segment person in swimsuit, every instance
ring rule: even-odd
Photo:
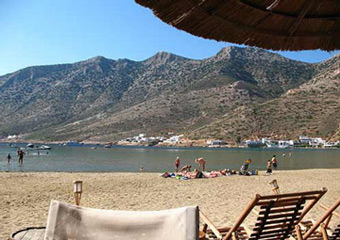
[[[12,156],[11,158],[10,152],[7,156],[7,160],[9,164],[10,163]]]
[[[199,158],[195,159],[195,162],[199,164],[199,168],[198,168],[200,171],[202,166],[202,171],[205,171],[206,169],[206,162],[204,158]]]
[[[194,169],[194,170],[190,177],[191,179],[200,178],[204,178],[205,177],[203,173],[200,171],[196,169]]]
[[[19,159],[18,160],[20,166],[22,166],[23,162],[23,159],[25,154],[23,150],[21,149],[19,149],[18,152]]]
[[[277,169],[278,163],[278,159],[277,161],[276,155],[273,155],[272,160],[271,159],[273,166],[274,167],[272,168]]]
[[[186,165],[182,167],[179,171],[180,172],[190,172],[191,166],[192,165]]]
[[[180,159],[178,156],[175,160],[175,172],[179,172],[178,171],[180,164]]]
[[[266,173],[268,174],[272,174],[272,165],[270,164],[272,164],[271,160],[268,160],[267,163],[267,169]]]

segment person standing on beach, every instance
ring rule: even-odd
[[[175,160],[175,172],[179,172],[178,171],[180,164],[180,159],[178,156]]]
[[[277,169],[278,163],[278,159],[277,161],[276,155],[273,155],[272,160],[271,159],[273,166],[274,167],[272,168]]]
[[[199,164],[199,169],[200,171],[202,166],[202,171],[205,171],[206,169],[206,162],[204,158],[198,158],[194,160],[196,161],[195,162]]]
[[[23,162],[23,159],[25,154],[23,150],[21,149],[19,149],[18,152],[19,159],[18,160],[20,166],[22,166]]]
[[[8,165],[10,163],[12,156],[11,158],[10,152],[7,156]]]
[[[272,174],[272,165],[270,164],[272,164],[271,160],[268,160],[267,163],[267,169],[266,173],[270,175]]]

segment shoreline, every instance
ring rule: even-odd
[[[190,145],[183,143],[185,144],[159,144],[151,146],[143,144],[112,144],[108,149],[118,147],[127,148],[131,147],[132,148],[143,148],[166,149],[188,149],[193,148],[191,149],[199,148],[211,150],[239,149],[270,150],[288,151],[299,150],[336,150],[340,150],[340,147],[295,147],[289,148],[261,147],[257,148],[240,145],[234,145],[222,146],[210,147],[205,144],[198,144]],[[43,141],[39,140],[33,141],[19,141],[15,140],[11,141],[0,139],[0,143],[5,144],[15,143],[20,144],[27,144],[31,142],[37,144],[47,144],[58,145],[62,146],[64,142],[54,141]],[[96,147],[96,146],[104,148],[106,144],[105,142],[88,142],[84,141],[84,146],[66,146],[69,147]]]
[[[237,217],[249,201],[253,198],[255,194],[268,195],[272,194],[272,187],[268,184],[270,180],[277,179],[282,193],[301,191],[318,190],[325,186],[329,190],[320,202],[330,205],[340,197],[340,190],[338,184],[340,180],[340,169],[310,169],[308,170],[283,170],[277,171],[272,175],[264,175],[264,171],[260,171],[258,176],[243,176],[235,175],[222,177],[202,179],[194,179],[185,181],[159,177],[159,173],[133,173],[122,172],[96,173],[84,172],[80,173],[62,172],[0,172],[0,196],[0,229],[4,229],[0,234],[0,239],[6,239],[10,233],[27,227],[38,226],[45,226],[50,201],[54,199],[70,203],[74,203],[73,194],[73,180],[84,180],[84,191],[81,202],[82,206],[105,209],[128,210],[159,210],[199,204],[201,210],[218,226],[230,225],[234,223]],[[309,217],[317,217],[323,214],[321,208],[315,207]]]

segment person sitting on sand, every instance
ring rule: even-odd
[[[182,167],[179,171],[180,172],[190,172],[191,169],[191,165],[186,165]]]
[[[175,160],[175,172],[179,172],[178,171],[180,164],[180,159],[178,156]]]
[[[245,164],[241,166],[239,174],[242,175],[247,175],[247,176],[251,175],[249,171],[248,170],[249,166],[251,162],[251,159],[247,159],[245,162]]]
[[[271,160],[268,160],[267,163],[267,169],[266,173],[270,175],[272,174],[272,171]]]
[[[194,160],[196,161],[195,162],[199,164],[199,168],[198,168],[200,171],[202,166],[202,171],[205,171],[206,170],[205,165],[206,163],[204,158],[198,158]]]

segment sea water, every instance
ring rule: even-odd
[[[279,162],[278,170],[288,170],[318,168],[340,168],[340,149],[257,149],[225,148],[221,149],[201,148],[174,148],[144,147],[115,147],[107,149],[102,146],[97,146],[94,150],[94,146],[69,147],[54,145],[50,145],[53,150],[45,151],[41,151],[31,150],[24,157],[24,164],[20,167],[18,163],[17,148],[12,148],[8,144],[0,143],[0,171],[19,172],[39,172],[43,171],[52,172],[138,172],[142,165],[145,172],[156,172],[173,171],[175,158],[180,156],[181,165],[192,165],[192,169],[198,167],[194,160],[200,156],[206,159],[207,170],[215,170],[227,168],[238,170],[246,158],[252,158],[250,169],[254,169],[262,170],[266,169],[266,162],[275,154]],[[12,157],[11,163],[7,164],[7,156],[9,152]],[[21,144],[20,147],[25,147],[27,144]],[[290,151],[292,154],[291,158],[289,155]]]

